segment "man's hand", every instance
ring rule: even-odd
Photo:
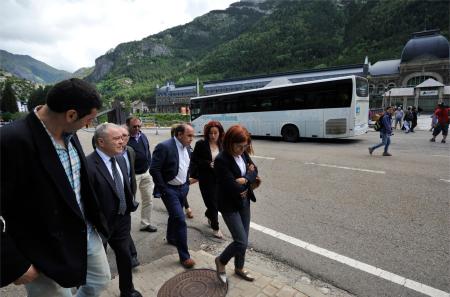
[[[194,184],[198,182],[198,179],[193,178],[189,178],[189,183],[190,185]]]
[[[28,268],[28,269],[26,273],[25,273],[19,278],[15,281],[14,282],[15,285],[20,285],[29,283],[35,280],[39,275],[39,273],[36,268],[32,265]]]
[[[247,196],[248,190],[244,190],[246,191],[240,193],[241,198],[243,199],[247,198]]]

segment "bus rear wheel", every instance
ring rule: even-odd
[[[282,139],[287,142],[294,142],[298,141],[299,136],[299,132],[298,128],[294,125],[285,125],[282,129],[281,131]]]

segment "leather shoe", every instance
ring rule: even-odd
[[[193,267],[195,265],[195,261],[191,258],[190,258],[188,259],[187,259],[183,261],[181,261],[181,263],[183,267],[188,269]]]
[[[225,284],[227,282],[227,278],[225,269],[225,265],[223,265],[220,261],[219,257],[217,257],[215,258],[216,270],[217,276],[220,281]]]
[[[133,269],[134,268],[140,265],[140,263],[138,259],[136,258],[138,257],[132,257],[131,261],[131,265]]]
[[[254,281],[254,277],[250,275],[251,274],[247,271],[240,269],[235,269],[235,274],[241,278],[247,281],[251,281],[250,282]]]
[[[124,294],[122,293],[121,292],[120,297],[142,297],[142,296],[140,292],[136,290],[133,290],[133,291],[127,294]]]
[[[147,225],[147,226],[141,228],[140,231],[153,232],[157,232],[157,228],[151,225]]]

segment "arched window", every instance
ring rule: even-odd
[[[396,87],[395,83],[391,83],[393,82],[389,83],[387,87],[388,89],[389,90]]]
[[[373,94],[375,89],[375,87],[372,83],[370,86],[369,84],[369,94]]]
[[[384,86],[383,84],[379,84],[377,87],[377,94],[383,94],[384,92]]]
[[[420,84],[426,80],[430,78],[437,80],[435,77],[431,76],[417,76],[408,80],[407,85],[407,87],[414,87]]]

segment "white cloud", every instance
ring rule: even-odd
[[[27,54],[56,68],[73,71],[81,67],[92,66],[96,58],[120,43],[130,41],[137,40],[175,26],[187,23],[196,17],[215,9],[224,9],[237,0],[0,0],[0,48],[16,54]]]

